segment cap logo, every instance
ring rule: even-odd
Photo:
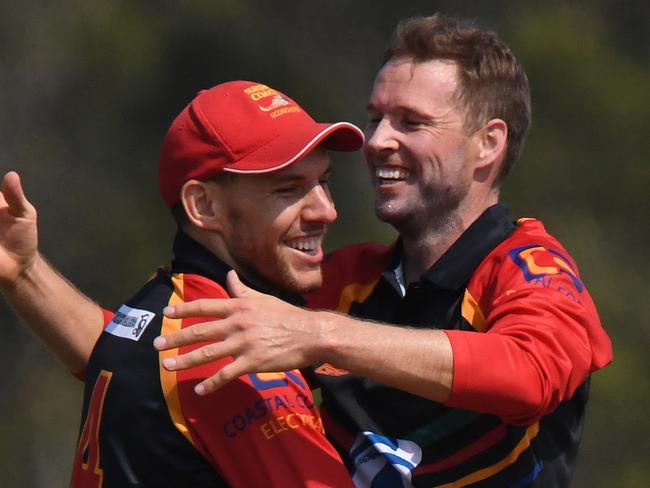
[[[267,112],[280,107],[285,106],[291,104],[285,97],[280,94],[276,94],[273,98],[271,102],[268,106],[259,105],[260,110]]]
[[[301,109],[279,92],[263,84],[255,84],[243,90],[253,101],[259,101],[269,97],[273,97],[269,104],[259,104],[258,107],[261,111],[268,112],[271,118],[273,119],[289,113],[301,112]]]
[[[248,87],[243,92],[250,96],[253,101],[257,101],[267,97],[272,96],[278,94],[277,91],[263,84],[259,84]]]
[[[363,132],[350,122],[327,123],[315,121],[292,97],[265,84],[252,81],[235,80],[223,83],[199,92],[174,120],[166,133],[161,149],[158,177],[160,191],[165,202],[170,208],[180,203],[182,186],[190,179],[208,180],[221,171],[257,174],[274,172],[295,163],[321,145],[327,150],[349,152],[358,150],[363,144]],[[119,328],[126,335],[136,330],[129,338],[142,336],[141,332],[146,326],[141,313],[133,326],[130,319],[127,328],[120,321]]]

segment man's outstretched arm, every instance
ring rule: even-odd
[[[231,355],[234,361],[197,386],[197,394],[209,393],[242,374],[256,372],[281,371],[326,363],[360,376],[451,406],[497,415],[511,423],[529,425],[556,408],[559,403],[569,398],[590,373],[602,367],[611,360],[611,344],[602,329],[596,315],[585,317],[584,308],[553,290],[531,286],[506,296],[492,310],[492,326],[484,333],[456,330],[414,329],[364,321],[333,312],[304,310],[245,287],[232,271],[228,278],[229,291],[233,299],[203,300],[177,305],[164,312],[170,317],[201,316],[222,317],[155,339],[154,346],[163,349],[221,339],[163,363],[166,368],[176,371]],[[522,302],[535,306],[527,311]]]
[[[55,270],[38,252],[37,211],[24,194],[18,174],[10,171],[4,176],[0,196],[0,290],[14,310],[58,358],[73,372],[81,372],[85,367],[93,347],[102,329],[104,318],[100,307],[84,295]]]
[[[451,391],[453,375],[453,356],[450,341],[443,331],[410,329],[360,320],[334,312],[305,310],[247,288],[232,271],[227,278],[231,295],[239,298],[228,300],[198,300],[164,310],[167,316],[218,316],[224,319],[199,324],[175,333],[157,338],[153,345],[161,349],[216,339],[222,340],[163,363],[170,369],[182,369],[226,356],[232,356],[234,361],[198,385],[197,393],[204,394],[211,392],[243,374],[254,372],[284,371],[327,362],[358,375],[425,397],[441,402],[447,399]],[[400,350],[399,358],[393,353]]]

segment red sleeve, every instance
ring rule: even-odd
[[[115,312],[102,308],[101,309],[103,316],[103,328],[105,328],[112,319]],[[85,381],[85,369],[79,371],[73,371],[71,372],[73,376],[81,381]]]
[[[106,309],[102,308],[103,320],[103,324],[104,328],[105,328],[107,324],[111,321],[115,314],[114,312]]]
[[[447,405],[495,414],[510,423],[529,424],[555,409],[559,403],[570,398],[591,373],[607,365],[612,359],[611,342],[602,327],[595,307],[577,272],[575,264],[557,242],[545,242],[544,245],[514,245],[496,250],[486,259],[470,282],[468,290],[478,301],[481,312],[485,318],[481,333],[454,330],[446,331],[451,342],[454,356],[454,382]]]
[[[328,255],[322,265],[323,275],[323,283],[320,289],[305,296],[307,307],[314,309],[327,309],[347,313],[352,301],[363,301],[370,294],[391,256],[393,248],[388,246],[370,243],[365,243],[344,247]]]
[[[271,486],[294,487],[352,487],[352,482],[338,454],[325,438],[321,419],[306,382],[298,370],[278,373],[262,373],[243,376],[210,395],[200,398],[192,389],[201,380],[214,374],[232,360],[228,358],[221,361],[175,373],[168,372],[161,367],[161,377],[170,412],[176,424],[189,440],[213,465],[232,487]],[[200,297],[227,298],[225,291],[212,282],[199,277],[185,275],[174,279],[174,284],[185,301]],[[192,320],[176,321],[164,318],[163,333],[192,325]],[[191,346],[170,353],[181,354],[199,346]]]

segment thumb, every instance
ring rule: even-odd
[[[19,175],[16,172],[12,171],[5,174],[3,179],[2,192],[4,198],[8,205],[9,211],[14,217],[21,218],[29,218],[35,216],[35,209],[28,201],[23,191]]]
[[[262,294],[244,284],[239,278],[235,270],[230,270],[227,275],[227,286],[229,294],[233,298],[242,298],[253,297],[257,295],[262,295]]]

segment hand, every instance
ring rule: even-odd
[[[15,172],[10,172],[4,175],[0,195],[0,284],[3,288],[13,286],[16,282],[36,261],[38,240],[37,233],[37,211],[25,196],[21,184],[19,175]]]
[[[303,367],[317,362],[313,345],[317,344],[320,336],[319,327],[312,317],[318,312],[310,312],[289,304],[277,298],[257,292],[241,283],[235,272],[230,271],[227,278],[227,284],[231,299],[202,299],[168,307],[164,311],[166,316],[172,318],[183,318],[201,316],[220,317],[221,320],[204,322],[155,339],[154,346],[160,351],[207,341],[222,340],[204,346],[186,354],[163,360],[163,366],[169,370],[185,369],[229,356],[233,356],[233,362],[221,369],[218,373],[198,384],[195,389],[196,393],[203,395],[213,392],[228,382],[248,373],[285,371]]]

